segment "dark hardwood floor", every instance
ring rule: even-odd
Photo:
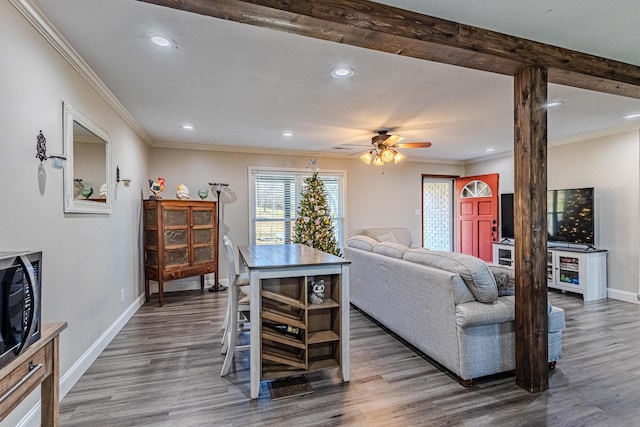
[[[633,426],[639,425],[640,409],[640,306],[613,300],[586,303],[578,296],[550,291],[550,301],[566,310],[567,328],[564,333],[563,356],[550,376],[550,390],[533,395],[517,387],[512,374],[480,380],[473,388],[464,388],[450,376],[382,330],[358,311],[351,309],[351,382],[343,385],[336,370],[309,375],[315,393],[276,401],[270,398],[267,384],[263,381],[259,400],[249,400],[248,353],[239,353],[228,377],[218,376],[224,359],[220,353],[221,323],[226,305],[226,293],[191,292],[167,293],[165,307],[159,308],[155,299],[142,307],[61,402],[61,426],[339,426]]]

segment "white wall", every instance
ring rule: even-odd
[[[639,286],[639,273],[640,251],[639,245],[640,191],[640,132],[633,131],[611,136],[597,138],[575,143],[550,147],[548,153],[548,189],[595,187],[596,235],[596,247],[608,250],[608,278],[609,296],[635,302]],[[473,175],[494,172],[500,173],[500,193],[513,192],[514,173],[512,156],[469,164],[464,172],[468,175]]]
[[[401,226],[410,228],[414,240],[418,245],[421,241],[421,216],[415,214],[417,209],[421,213],[421,186],[422,174],[461,175],[464,168],[460,165],[429,164],[410,162],[403,162],[402,166],[388,165],[380,168],[366,165],[357,158],[345,159],[330,157],[249,154],[158,148],[153,148],[150,157],[150,177],[165,177],[165,190],[162,196],[166,199],[174,199],[178,184],[185,184],[191,190],[191,198],[196,199],[198,189],[208,188],[208,182],[225,182],[236,195],[236,201],[222,197],[221,218],[221,235],[228,232],[235,245],[246,245],[249,238],[248,167],[282,167],[303,169],[307,167],[310,158],[316,158],[319,169],[347,170],[347,221],[345,225],[346,237],[352,236],[359,228],[372,227]],[[178,289],[182,284],[169,284],[164,287],[168,291]],[[221,277],[226,278],[226,268],[221,258]],[[150,194],[146,190],[145,199]],[[213,283],[213,277],[207,281]]]
[[[3,106],[0,118],[0,172],[2,179],[0,190],[0,251],[27,249],[43,251],[42,313],[44,322],[67,321],[69,326],[60,337],[60,368],[63,375],[139,296],[142,291],[139,263],[139,227],[141,186],[148,175],[148,148],[121,119],[22,16],[8,1],[0,2],[0,37],[3,41],[3,57],[0,69],[0,90]],[[112,215],[64,215],[63,210],[63,172],[51,169],[50,161],[45,162],[46,179],[42,190],[39,185],[36,152],[36,138],[40,129],[45,134],[49,153],[63,153],[62,100],[68,100],[109,132],[112,138],[112,166],[119,164],[123,176],[134,180],[131,188],[118,187]],[[36,391],[0,425],[13,427],[38,400]],[[120,299],[121,288],[126,295],[123,303]]]

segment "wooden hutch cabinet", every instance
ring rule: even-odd
[[[204,274],[216,273],[218,253],[218,235],[216,202],[184,200],[143,200],[144,236],[145,298],[148,303],[150,296],[150,280],[158,281],[158,297],[160,306],[164,305],[164,281],[200,275],[201,289],[204,289]]]

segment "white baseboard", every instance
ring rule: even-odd
[[[68,371],[64,373],[60,379],[59,392],[59,397],[61,401],[71,389],[104,350],[107,346],[144,303],[144,294],[136,299],[73,365]],[[41,403],[39,402],[33,406],[17,425],[17,427],[38,427],[40,424],[40,411]]]
[[[639,297],[640,299],[640,295],[636,293],[610,288],[607,288],[607,297],[613,299],[618,300],[635,304],[640,304]]]

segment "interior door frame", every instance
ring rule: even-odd
[[[452,199],[450,205],[450,216],[452,221],[451,225],[452,229],[451,238],[451,245],[454,252],[455,250],[457,234],[456,236],[456,207],[455,198],[456,180],[461,177],[458,175],[426,174],[421,174],[421,181],[420,185],[421,191],[421,245],[423,248],[425,244],[424,225],[425,214],[424,207],[424,197],[423,186],[425,178],[430,178],[448,180],[453,180]]]

